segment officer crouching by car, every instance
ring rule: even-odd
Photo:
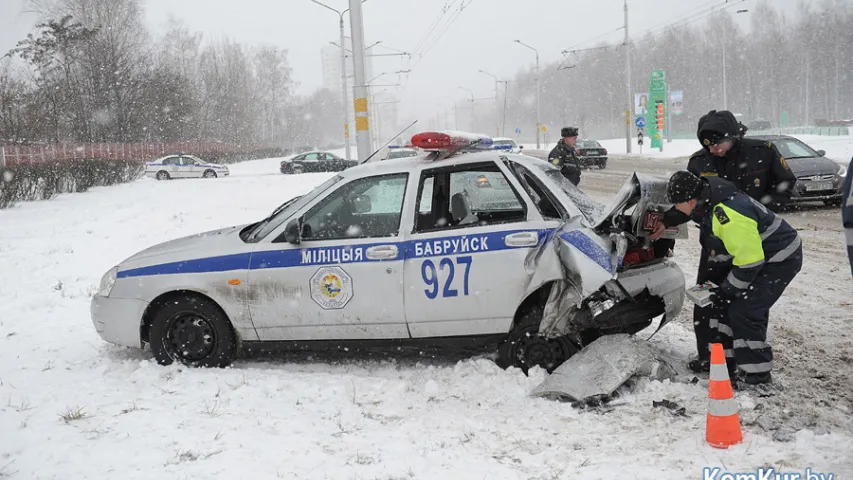
[[[563,176],[570,180],[576,186],[579,184],[581,175],[580,161],[578,160],[575,149],[578,133],[577,128],[571,127],[565,127],[561,129],[561,139],[549,154],[548,159],[551,163],[559,167]]]
[[[760,202],[739,190],[732,182],[716,177],[698,177],[689,171],[679,171],[672,175],[667,187],[667,196],[676,209],[698,224],[700,228],[700,244],[713,255],[728,255],[732,257],[732,266],[724,280],[713,291],[713,305],[719,309],[719,320],[710,326],[716,328],[716,336],[723,345],[731,377],[735,381],[741,380],[748,384],[770,383],[773,357],[772,348],[766,341],[770,310],[802,267],[802,242],[795,229]],[[738,367],[744,375],[736,375]]]

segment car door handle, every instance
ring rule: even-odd
[[[397,257],[399,252],[397,246],[393,245],[380,245],[371,247],[366,250],[365,254],[368,259],[375,260],[392,259]]]
[[[537,232],[520,232],[505,236],[505,245],[511,247],[534,246],[538,244],[539,236]]]

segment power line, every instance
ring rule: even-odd
[[[412,70],[421,62],[423,58],[439,41],[460,16],[463,10],[473,2],[473,0],[468,0],[466,4],[464,0],[457,12],[451,17],[437,37],[434,38],[431,43],[427,46],[423,52],[419,54],[418,59],[409,69]]]
[[[417,43],[413,49],[413,54],[417,54],[428,39],[438,26],[449,10],[455,5],[458,0],[454,0],[450,2],[446,1],[439,14],[426,30],[424,34]]]

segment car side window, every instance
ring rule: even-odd
[[[526,221],[527,215],[525,203],[494,162],[458,167],[448,167],[423,171],[419,184],[415,232],[421,232],[518,222]]]
[[[398,236],[408,173],[402,173],[362,178],[351,182],[337,189],[307,212],[303,218],[303,227],[301,239],[305,241],[359,238],[392,237]]]
[[[318,160],[319,156],[318,154],[314,153],[310,154],[308,154],[303,157],[302,160],[310,160],[308,161],[314,160]]]
[[[192,166],[197,164],[197,163],[193,158],[187,157],[182,157],[182,164],[185,166]]]
[[[175,165],[179,165],[179,161],[178,157],[168,157],[162,161],[162,165],[166,165],[170,166]]]

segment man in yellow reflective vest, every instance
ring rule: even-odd
[[[713,292],[714,307],[718,314],[711,320],[710,326],[718,341],[723,344],[728,366],[734,380],[740,380],[748,384],[762,384],[771,382],[773,352],[766,339],[770,310],[803,266],[802,242],[795,229],[760,202],[739,190],[729,181],[716,177],[698,177],[687,171],[679,171],[672,175],[667,187],[668,200],[680,211],[700,225],[700,244],[713,256],[731,256],[732,267],[722,283]]]

